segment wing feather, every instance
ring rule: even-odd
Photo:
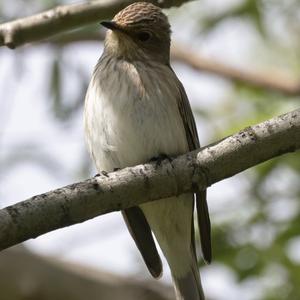
[[[198,224],[200,233],[200,237],[202,253],[204,258],[205,262],[210,263],[212,255],[211,246],[211,227],[208,208],[206,196],[206,191],[207,190],[196,192],[196,204]],[[174,71],[171,69],[177,81],[177,85],[179,89],[180,94],[178,98],[178,106],[179,110],[184,126],[187,140],[190,151],[194,150],[200,147],[200,143],[199,140],[196,126],[191,107],[187,96],[184,88],[182,84],[177,77]]]
[[[162,273],[162,263],[155,244],[150,227],[142,211],[139,207],[132,207],[121,212],[125,221],[129,231],[135,242],[142,256],[147,267],[151,274],[154,278],[158,278]]]

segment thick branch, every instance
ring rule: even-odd
[[[136,166],[111,173],[107,176],[103,175],[36,196],[24,201],[0,210],[0,250],[26,240],[56,229],[85,221],[99,215],[131,207],[142,203],[193,191],[197,188],[203,189],[221,180],[229,177],[269,159],[282,154],[295,151],[300,148],[300,109],[294,111],[254,126],[245,129],[219,142],[176,158],[170,162],[166,160],[158,167],[154,163]]]
[[[110,18],[120,10],[131,3],[136,2],[132,0],[103,0],[101,1],[94,1],[77,4],[59,6],[47,11],[38,14],[2,24],[0,26],[0,46],[6,46],[12,49],[23,44],[47,38],[58,33],[69,30],[104,19]],[[178,6],[187,1],[188,0],[145,0],[162,7]]]

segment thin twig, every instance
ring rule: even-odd
[[[152,163],[136,166],[90,179],[39,195],[0,210],[0,250],[53,230],[88,220],[99,215],[135,206],[139,204],[188,192],[194,191],[196,184],[198,189],[203,189],[221,180],[229,177],[269,159],[286,153],[295,151],[300,148],[300,109],[247,128],[227,138],[219,142],[178,157],[170,162],[166,160],[159,166]]]
[[[207,72],[235,81],[241,82],[245,84],[261,88],[290,96],[295,96],[300,95],[300,80],[293,79],[289,76],[284,75],[278,72],[270,74],[271,73],[262,73],[238,69],[212,59],[206,58],[185,46],[181,45],[178,43],[173,43],[171,50],[171,58],[175,61],[181,62],[201,72]],[[53,45],[58,45],[62,46],[78,42],[98,42],[104,39],[105,36],[103,32],[99,30],[99,32],[87,32],[81,31],[60,35],[46,41]]]

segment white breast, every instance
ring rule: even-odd
[[[100,65],[95,71],[88,89],[85,102],[85,129],[88,146],[98,169],[109,171],[115,168],[120,168],[145,162],[161,154],[174,155],[186,152],[188,149],[184,126],[178,109],[176,97],[180,96],[179,90],[175,87],[174,75],[167,66],[153,68],[144,66],[140,63],[135,65],[120,60],[113,65],[107,66],[105,73]]]
[[[85,106],[85,129],[88,146],[96,164],[98,171],[106,170],[107,171],[146,162],[160,154],[175,155],[186,152],[188,148],[185,131],[182,119],[178,109],[177,99],[180,95],[173,72],[166,66],[155,67],[140,65],[133,65],[120,60],[114,64],[109,64],[109,60],[99,64],[95,71],[87,92]],[[159,243],[162,250],[168,261],[174,276],[184,276],[190,268],[191,262],[190,250],[193,203],[193,194],[186,194],[180,196],[144,204],[140,206]]]

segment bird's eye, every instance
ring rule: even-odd
[[[147,41],[151,38],[151,34],[148,32],[141,31],[143,32],[139,32],[137,36],[138,40],[139,40],[143,42]]]

